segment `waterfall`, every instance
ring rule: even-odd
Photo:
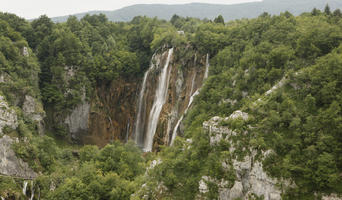
[[[23,190],[22,191],[25,196],[26,194],[28,182],[26,181],[24,181],[23,186]]]
[[[171,142],[170,145],[172,146],[175,139],[176,138],[178,129],[182,120],[183,120],[184,116],[187,112],[190,107],[191,106],[195,96],[197,96],[199,94],[199,90],[196,90],[192,96],[190,97],[188,105],[185,111],[184,112],[184,113],[178,121],[173,131],[172,136]]]
[[[172,137],[170,145],[172,146],[177,135],[177,132],[181,122],[183,120],[184,116],[185,115],[192,104],[195,97],[196,96],[200,93],[199,92],[200,89],[197,90],[193,93],[195,94],[192,94],[189,100],[188,106],[187,107],[183,114],[177,122],[172,134]],[[209,54],[207,54],[206,57],[206,67],[203,79],[203,83],[208,77],[210,64],[209,61]],[[191,94],[193,90],[194,80],[193,78],[192,84],[192,88],[190,94]]]
[[[157,126],[159,119],[160,113],[164,104],[166,100],[168,87],[169,83],[170,74],[169,65],[171,57],[173,53],[173,48],[171,48],[168,53],[167,61],[166,62],[163,68],[159,77],[159,81],[157,87],[153,104],[150,113],[148,121],[147,128],[146,138],[144,142],[144,146],[143,151],[147,152],[152,150],[153,140]]]
[[[31,195],[30,200],[33,200],[34,196],[34,184],[32,180],[31,183]]]
[[[206,67],[205,72],[203,80],[204,78],[204,80],[208,78],[209,72],[210,63],[209,62],[209,54],[207,54],[206,57]]]
[[[141,119],[142,115],[142,112],[144,112],[146,101],[145,103],[144,95],[145,95],[147,79],[150,73],[154,67],[154,65],[153,61],[155,57],[155,53],[152,57],[150,67],[145,73],[144,75],[142,87],[140,91],[138,103],[138,110],[135,124],[134,135],[134,139],[137,145],[141,147],[143,147],[144,139],[144,133],[143,135],[144,129],[144,120],[146,119]]]
[[[129,141],[128,140],[129,134],[130,125],[130,122],[129,119],[126,127],[126,131],[125,142]]]

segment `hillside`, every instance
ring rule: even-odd
[[[222,15],[226,21],[244,18],[254,18],[265,12],[272,14],[279,14],[282,12],[288,11],[295,15],[310,11],[314,8],[323,9],[327,3],[332,9],[342,8],[342,2],[338,0],[299,0],[295,1],[291,0],[265,0],[261,2],[246,3],[231,5],[224,5],[206,4],[196,3],[180,5],[147,4],[140,4],[126,7],[118,10],[110,11],[92,11],[85,13],[74,14],[80,19],[87,14],[97,14],[102,13],[106,15],[110,21],[130,21],[136,16],[158,17],[160,19],[170,20],[173,15],[176,14],[183,17],[193,17],[202,19],[206,18],[212,20],[219,15]],[[56,22],[63,22],[67,20],[68,16],[63,16],[61,17],[55,17],[51,19]]]

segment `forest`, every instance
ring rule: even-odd
[[[220,164],[224,161],[233,166],[233,159],[240,159],[255,152],[268,175],[278,180],[290,180],[292,187],[279,186],[282,190],[281,199],[320,199],[325,195],[333,194],[342,195],[342,12],[338,9],[333,11],[328,6],[322,11],[317,9],[295,16],[286,11],[278,15],[262,14],[256,18],[225,21],[221,15],[212,21],[174,15],[170,21],[144,17],[135,17],[131,22],[110,22],[105,15],[87,15],[79,20],[72,16],[62,23],[55,23],[44,15],[30,22],[13,14],[0,13],[0,74],[11,81],[0,81],[0,94],[18,114],[18,128],[4,127],[4,135],[20,138],[12,146],[17,156],[26,162],[39,175],[33,181],[31,187],[39,188],[39,198],[55,200],[70,199],[81,200],[110,199],[114,200],[133,199],[219,199],[218,184],[209,184],[207,193],[199,197],[199,183],[204,175],[226,181],[229,188],[233,187],[236,177],[233,167],[226,169]],[[132,140],[125,143],[114,141],[102,148],[96,146],[73,143],[65,127],[53,122],[46,116],[47,129],[43,135],[39,133],[37,123],[23,113],[18,103],[18,97],[29,95],[42,102],[37,112],[52,110],[56,116],[71,112],[83,98],[91,99],[97,87],[108,84],[118,79],[129,80],[141,80],[149,65],[152,55],[163,47],[179,48],[192,46],[195,51],[210,55],[210,69],[209,76],[184,119],[184,131],[176,140],[173,146],[162,146],[155,152],[142,152]],[[202,127],[203,123],[216,116],[229,117],[236,109],[250,114],[247,121],[241,119],[222,121],[221,126],[230,128],[239,134],[230,137],[236,151],[230,151],[231,144],[222,139],[217,146],[210,145],[210,136]],[[22,192],[22,180],[11,177],[0,176],[0,196],[6,199],[26,199]],[[63,71],[67,68],[77,68],[77,73],[66,83]],[[267,92],[280,82],[285,83],[272,93]],[[262,161],[262,152],[271,150],[271,154]],[[249,199],[267,199],[264,197],[250,196]],[[190,56],[185,52],[178,57]]]

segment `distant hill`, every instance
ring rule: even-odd
[[[156,17],[168,20],[175,14],[185,17],[194,17],[202,19],[204,18],[213,19],[221,14],[226,21],[243,18],[253,18],[259,16],[262,12],[267,12],[271,14],[278,14],[281,12],[288,11],[295,15],[305,12],[311,11],[314,8],[323,9],[328,3],[332,10],[338,8],[342,9],[342,0],[265,0],[261,2],[244,3],[240,4],[228,5],[210,4],[196,3],[177,5],[153,4],[139,4],[122,8],[122,9],[111,11],[92,11],[84,13],[74,14],[74,16],[81,18],[87,14],[96,14],[103,13],[112,21],[130,21],[136,16],[141,16]],[[66,21],[69,16],[63,16],[52,18],[54,22],[61,22]]]

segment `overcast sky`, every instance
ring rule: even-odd
[[[164,4],[179,4],[195,2],[207,3],[228,4],[241,3],[255,1],[259,0],[198,0],[194,1],[184,0],[0,0],[0,11],[13,13],[19,16],[29,19],[36,18],[42,14],[46,14],[50,17],[60,16],[72,14],[94,10],[115,10],[129,5],[138,4],[163,3]]]

